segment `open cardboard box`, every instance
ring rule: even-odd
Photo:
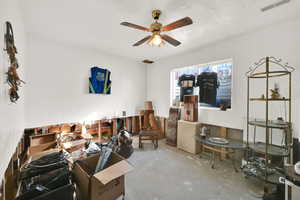
[[[97,173],[93,175],[89,175],[89,171],[94,171],[96,167],[98,161],[100,157],[100,154],[93,155],[82,160],[83,162],[79,163],[75,163],[73,169],[73,173],[76,184],[76,191],[79,200],[114,200],[121,196],[121,195],[125,195],[125,174],[133,170],[133,166],[129,164],[126,160],[117,154],[113,152],[107,164],[108,167]]]

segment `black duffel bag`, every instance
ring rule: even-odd
[[[23,182],[24,188],[23,186],[25,192],[26,191],[33,189],[36,185],[40,185],[45,187],[51,190],[62,186],[70,183],[71,172],[66,168],[65,167],[63,168],[55,169],[55,170],[45,173],[41,175],[36,176],[29,179],[24,180]]]
[[[63,152],[61,150],[60,152],[56,152],[48,154],[44,156],[25,165],[22,170],[20,176],[20,180],[22,180],[34,177],[60,168],[67,167],[68,165],[68,163],[64,156]]]
[[[29,192],[18,197],[14,200],[73,200],[74,198],[74,192],[75,190],[73,185],[72,184],[68,184],[68,185],[63,186],[50,191],[46,188],[41,187],[37,187],[35,190],[30,193]]]
[[[71,177],[71,172],[67,169],[69,168],[60,168],[50,172],[37,176],[31,178],[23,181],[23,189],[22,194],[15,200],[20,200],[31,199],[35,198],[39,196],[50,192],[71,183],[70,179]]]

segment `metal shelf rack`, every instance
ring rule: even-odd
[[[289,66],[288,63],[283,63],[281,59],[277,59],[274,57],[264,57],[252,66],[246,74],[247,78],[247,147],[248,151],[246,159],[247,163],[244,167],[244,172],[246,176],[252,176],[264,181],[265,185],[264,189],[265,193],[268,193],[268,189],[267,184],[278,184],[279,180],[280,174],[276,168],[284,166],[274,166],[270,159],[275,156],[282,158],[283,162],[287,163],[291,163],[292,133],[291,129],[292,122],[291,107],[292,91],[291,86],[293,67]],[[280,101],[288,103],[288,116],[285,123],[280,124],[270,120],[270,108],[269,104],[273,102],[277,102]],[[270,97],[270,79],[276,78],[279,77],[288,77],[288,87],[289,89],[287,97],[282,97],[274,98]],[[265,79],[265,94],[260,98],[250,98],[250,82],[257,80],[258,79]],[[251,102],[260,102],[265,104],[265,119],[261,120],[250,120],[250,108]],[[277,146],[272,143],[272,139],[273,129],[277,129],[283,132],[285,140],[283,146]],[[257,133],[256,132],[257,127],[265,129],[265,142],[256,142]],[[253,142],[249,143],[250,127],[254,127]],[[290,200],[291,198],[291,188],[288,188],[288,194]],[[275,71],[273,66],[276,66]],[[252,154],[252,157],[249,155]]]

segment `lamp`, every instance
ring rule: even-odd
[[[147,43],[152,46],[157,46],[159,47],[164,45],[165,43],[162,39],[160,35],[160,34],[155,33]]]

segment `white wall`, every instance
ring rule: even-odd
[[[159,114],[167,116],[170,103],[170,71],[175,68],[227,59],[232,58],[234,63],[233,72],[232,105],[232,110],[224,112],[216,110],[200,109],[199,116],[199,121],[233,128],[244,129],[246,117],[246,107],[247,81],[245,74],[250,66],[264,56],[274,56],[282,59],[288,62],[293,66],[295,66],[296,70],[293,75],[293,112],[294,134],[299,135],[300,111],[300,87],[299,83],[300,67],[300,20],[296,19],[285,23],[278,24],[262,29],[256,31],[249,34],[219,42],[183,55],[175,56],[165,59],[157,61],[154,65],[149,65],[147,69],[148,78],[147,79],[147,99],[152,100],[157,107]],[[252,110],[250,113],[260,117],[264,116],[264,108],[262,103]],[[265,91],[260,82],[254,86],[253,96],[259,97]],[[272,118],[278,116],[278,113],[282,113],[282,108],[278,105],[273,105],[274,112]],[[282,92],[285,94],[284,90],[287,86],[280,81]]]
[[[123,109],[129,114],[135,114],[138,110],[142,108],[146,95],[146,81],[145,83],[146,70],[145,66],[136,62],[131,61],[121,57],[112,56],[94,49],[88,49],[72,46],[38,37],[34,35],[30,35],[28,45],[28,49],[29,65],[27,71],[27,84],[25,108],[26,120],[26,127],[36,127],[51,124],[67,122],[76,122],[91,119],[99,119],[105,116],[110,116],[121,113]],[[88,94],[88,79],[90,75],[90,67],[97,66],[109,69],[111,71],[112,87],[112,95],[107,95]]]
[[[9,63],[8,57],[5,51],[3,51],[5,46],[3,38],[6,29],[5,24],[6,21],[10,21],[13,26],[16,46],[18,50],[18,54],[17,56],[19,63],[20,67],[18,71],[19,75],[22,79],[26,80],[24,71],[26,70],[27,66],[25,63],[25,58],[26,40],[22,17],[20,13],[19,0],[1,0],[0,3],[0,181],[2,178],[2,176],[7,167],[9,161],[12,155],[13,154],[23,132],[24,126],[24,86],[19,92],[20,97],[19,101],[15,104],[10,103],[8,93],[8,86],[6,82],[6,73],[8,69]]]

